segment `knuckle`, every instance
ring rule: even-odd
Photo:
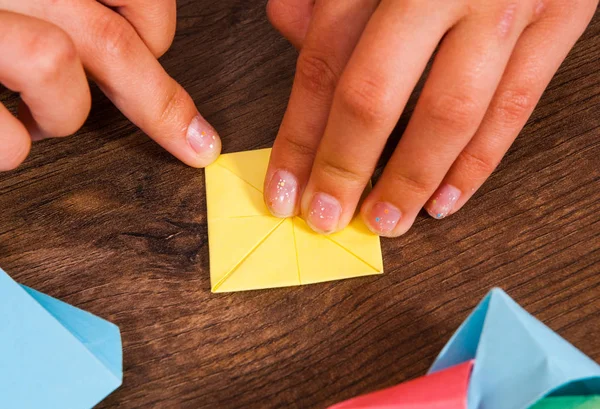
[[[326,176],[337,180],[341,180],[352,185],[357,184],[363,184],[368,175],[363,174],[360,170],[354,168],[331,157],[323,158],[318,161],[317,166]]]
[[[383,82],[365,77],[362,78],[350,80],[341,84],[338,90],[339,101],[347,114],[354,119],[359,121],[367,125],[377,125],[383,123],[387,117],[387,111],[385,107],[390,105],[391,96]]]
[[[486,176],[492,173],[499,163],[493,161],[490,157],[483,155],[477,154],[466,149],[460,153],[457,161],[465,174],[476,176],[478,178],[482,175]]]
[[[419,175],[409,174],[399,169],[391,168],[389,176],[393,182],[394,185],[399,187],[396,190],[400,192],[407,191],[418,196],[429,197],[436,187],[436,183],[426,179]]]
[[[186,104],[186,95],[182,87],[176,84],[170,88],[158,105],[157,114],[153,118],[160,124],[167,124],[172,123],[178,119],[180,112],[184,112]]]
[[[299,82],[299,85],[318,95],[327,95],[332,94],[336,87],[339,75],[337,71],[333,66],[329,58],[316,52],[304,49],[299,56],[296,73],[296,81]]]
[[[292,152],[298,156],[314,158],[316,151],[315,147],[303,141],[296,138],[290,133],[283,133],[282,136],[284,142]]]
[[[503,92],[499,95],[494,108],[497,113],[503,122],[513,123],[525,121],[534,109],[537,100],[530,89],[511,89]]]
[[[442,129],[452,132],[462,132],[466,130],[471,130],[477,127],[478,123],[478,113],[479,109],[478,105],[468,93],[457,94],[447,93],[443,93],[438,95],[433,95],[426,99],[424,105],[426,114],[430,122],[438,129]]]
[[[39,32],[33,35],[26,47],[28,53],[31,57],[30,61],[34,64],[37,79],[43,83],[55,80],[65,68],[63,67],[73,64],[77,59],[77,52],[74,44],[68,35],[59,29],[51,29],[43,32]]]
[[[98,43],[102,56],[117,59],[129,58],[137,35],[131,26],[121,17],[114,13],[105,13],[97,18],[92,24],[92,31],[95,38],[99,39]]]

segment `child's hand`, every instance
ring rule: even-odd
[[[385,144],[429,59],[440,43],[437,55],[409,124],[381,178],[362,206],[361,215],[373,231],[383,236],[399,236],[408,230],[423,206],[433,217],[442,218],[459,210],[493,171],[524,125],[553,75],[594,14],[598,0],[271,0],[267,8],[271,21],[300,51],[295,80],[288,108],[275,143],[265,186],[265,201],[276,216],[287,216],[301,211],[314,230],[333,233],[348,224]]]
[[[190,96],[166,73],[157,60],[170,46],[175,31],[176,5],[173,0],[0,0],[0,83],[21,94],[22,102],[19,108],[19,122],[0,103],[0,171],[16,168],[28,154],[32,139],[68,135],[76,131],[84,122],[90,109],[90,93],[84,70],[95,80],[106,94],[126,116],[166,149],[188,165],[200,167],[212,162],[220,152],[220,141],[214,130],[199,114]]]

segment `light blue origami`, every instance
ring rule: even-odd
[[[435,372],[475,358],[475,363],[468,393],[468,409],[527,409],[547,395],[557,396],[570,395],[588,395],[600,393],[600,366],[539,321],[529,314],[500,289],[494,289],[484,299],[461,326],[441,352],[429,372]]]
[[[0,409],[90,409],[122,384],[122,352],[120,332],[117,326],[91,314],[17,283],[0,268]]]

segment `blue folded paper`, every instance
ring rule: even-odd
[[[120,332],[117,326],[107,321],[15,282],[0,268],[0,408],[21,409],[90,409],[122,384],[122,350]]]
[[[475,363],[468,392],[468,409],[527,409],[545,396],[588,395],[600,393],[600,366],[550,329],[528,313],[500,289],[494,289],[484,299],[461,326],[441,352],[429,372],[435,372],[474,359]]]

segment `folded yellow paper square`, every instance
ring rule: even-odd
[[[313,232],[300,217],[284,219],[273,217],[264,204],[262,190],[271,149],[263,149],[223,155],[213,164],[206,168],[206,182],[211,285],[213,292],[228,292],[299,285],[383,273],[383,265],[379,237],[368,230],[358,216],[345,230],[329,236],[324,236]]]

